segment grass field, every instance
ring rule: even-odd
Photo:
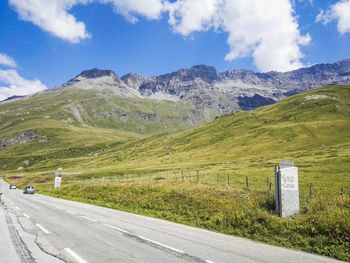
[[[39,192],[61,197],[166,219],[229,234],[242,236],[282,246],[291,247],[350,261],[350,86],[337,85],[314,90],[285,99],[273,105],[262,107],[250,112],[240,112],[218,118],[197,128],[183,132],[173,132],[141,138],[138,134],[117,131],[109,129],[68,126],[45,122],[46,127],[38,120],[36,130],[48,137],[48,143],[42,144],[36,141],[0,150],[1,176],[20,186],[32,183]],[[299,170],[301,214],[287,219],[278,218],[274,213],[274,185],[268,193],[267,179],[273,183],[273,170],[280,160],[294,161]],[[62,168],[64,172],[82,172],[77,176],[63,176],[63,188],[52,190],[53,177],[48,172]],[[25,123],[13,125],[12,133],[26,128]],[[95,182],[102,177],[111,177],[113,181]],[[313,197],[309,197],[311,182],[313,186]],[[196,183],[198,169],[201,183]],[[218,173],[220,177],[220,185],[216,185]],[[74,182],[74,180],[90,180],[90,182]],[[246,187],[246,175],[249,179],[249,188]],[[29,161],[29,166],[23,165],[25,160]],[[179,178],[176,182],[174,170]],[[230,175],[230,186],[226,179]],[[182,169],[185,177],[182,182]],[[12,135],[8,129],[7,137]]]

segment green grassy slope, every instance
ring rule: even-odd
[[[341,187],[350,187],[350,179],[348,175],[350,169],[350,86],[333,86],[315,90],[289,98],[270,106],[266,106],[250,112],[240,112],[234,115],[223,116],[198,128],[185,132],[173,132],[146,138],[138,141],[119,145],[104,153],[102,160],[90,159],[85,160],[89,165],[97,168],[96,173],[102,174],[110,172],[116,174],[132,172],[143,173],[160,170],[164,172],[172,169],[199,170],[215,177],[217,173],[232,175],[237,184],[244,185],[245,176],[249,175],[252,179],[252,186],[259,187],[261,180],[271,176],[274,167],[281,160],[293,160],[300,169],[301,183],[307,185],[311,183],[328,191],[339,192]],[[328,97],[315,99],[317,95],[324,95]]]
[[[3,136],[31,127],[48,136],[49,143],[33,142],[0,150],[0,158],[6,162],[10,156],[30,155],[34,152],[53,153],[33,167],[28,166],[27,170],[36,171],[61,167],[64,158],[67,167],[78,170],[94,168],[94,173],[85,173],[86,177],[128,173],[146,173],[159,170],[163,172],[174,169],[199,170],[215,177],[217,173],[232,174],[234,182],[243,185],[246,174],[252,178],[252,186],[260,187],[260,181],[271,175],[273,168],[281,160],[293,160],[301,171],[301,183],[306,185],[310,183],[334,192],[350,184],[348,173],[350,169],[349,157],[350,153],[350,86],[330,86],[287,98],[276,104],[259,108],[250,112],[240,112],[233,115],[223,116],[211,122],[186,132],[174,132],[157,135],[139,140],[128,140],[137,137],[135,134],[117,133],[111,130],[86,128],[63,124],[46,118],[44,122],[36,119],[28,123],[18,120],[19,124],[0,128]],[[9,166],[10,170],[16,170],[20,162],[25,160],[21,156],[15,165]],[[93,148],[101,143],[101,147]],[[68,148],[77,150],[63,150]]]
[[[37,141],[0,150],[0,165],[8,164],[0,173],[2,177],[20,176],[24,178],[8,180],[22,186],[32,183],[38,191],[60,197],[81,201],[166,219],[225,233],[247,237],[277,245],[286,246],[350,261],[350,125],[350,86],[337,85],[314,90],[285,99],[273,105],[262,107],[250,112],[239,112],[233,115],[223,116],[197,128],[183,132],[171,132],[140,139],[134,134],[118,134],[110,130],[69,126],[72,130],[67,130],[65,125],[56,135],[58,139],[53,139],[44,147]],[[273,182],[273,169],[280,160],[294,161],[299,170],[301,214],[288,219],[278,218],[274,213],[273,187],[268,193],[266,180]],[[64,172],[83,172],[75,176],[63,176],[63,188],[52,190],[53,177],[48,172],[62,166]],[[34,153],[41,153],[41,158],[20,170],[16,169]],[[48,122],[46,127],[39,131],[51,138],[49,131],[54,135],[59,128]],[[96,178],[112,176],[112,181],[96,182]],[[93,177],[94,181],[87,183],[75,182],[71,179],[85,180]],[[201,184],[196,183],[196,170],[199,170]],[[309,186],[313,183],[313,197],[309,198]],[[217,174],[220,174],[220,185],[216,185]],[[249,179],[249,189],[245,184],[246,175]],[[15,124],[10,134],[21,126]],[[173,171],[177,171],[178,179],[177,183]],[[230,175],[230,185],[227,185],[227,175]],[[181,176],[181,169],[185,176],[183,183]],[[168,170],[170,181],[166,181]],[[66,138],[67,144],[61,144]]]
[[[29,98],[4,103],[0,103],[0,120],[1,122],[0,129],[6,133],[6,127],[19,125],[22,122],[26,122],[28,127],[30,121],[34,120],[44,122],[49,119],[53,119],[62,123],[78,127],[88,127],[110,129],[136,133],[143,135],[147,135],[176,130],[183,130],[196,126],[204,121],[213,117],[215,113],[209,112],[201,113],[195,110],[191,104],[182,102],[162,101],[149,99],[127,98],[114,95],[110,90],[97,91],[93,90],[85,90],[74,88],[65,88],[67,89],[56,90],[40,93]]]

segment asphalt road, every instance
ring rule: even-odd
[[[60,260],[67,262],[93,263],[112,262],[150,262],[154,263],[173,262],[204,262],[208,263],[239,262],[340,262],[332,259],[302,252],[268,245],[241,238],[221,234],[166,221],[95,206],[50,197],[38,194],[30,195],[24,195],[21,190],[9,190],[9,185],[3,182],[1,188],[3,205],[0,205],[0,229],[2,238],[0,242],[0,262],[61,262]],[[11,234],[11,228],[14,224],[18,224],[16,232],[18,236]],[[35,242],[29,238],[25,239],[24,234],[35,236]],[[18,249],[22,239],[25,249]],[[14,260],[4,261],[5,256]],[[41,254],[36,251],[40,246]],[[23,255],[28,258],[23,260]]]

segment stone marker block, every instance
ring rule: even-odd
[[[61,186],[61,177],[59,176],[55,176],[54,187],[55,188],[57,188]]]
[[[291,166],[284,166],[284,168],[278,167],[275,168],[276,197],[276,209],[278,213],[281,217],[287,217],[299,213],[299,197],[298,174],[298,168]]]

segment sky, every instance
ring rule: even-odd
[[[277,71],[284,72],[321,63],[330,63],[345,59],[350,57],[350,0],[146,0],[0,0],[0,100],[15,95],[26,95],[63,84],[84,70],[94,68],[111,69],[120,77],[131,72],[144,76],[159,75],[201,64],[213,66],[220,72],[232,69],[245,69],[260,72]]]

